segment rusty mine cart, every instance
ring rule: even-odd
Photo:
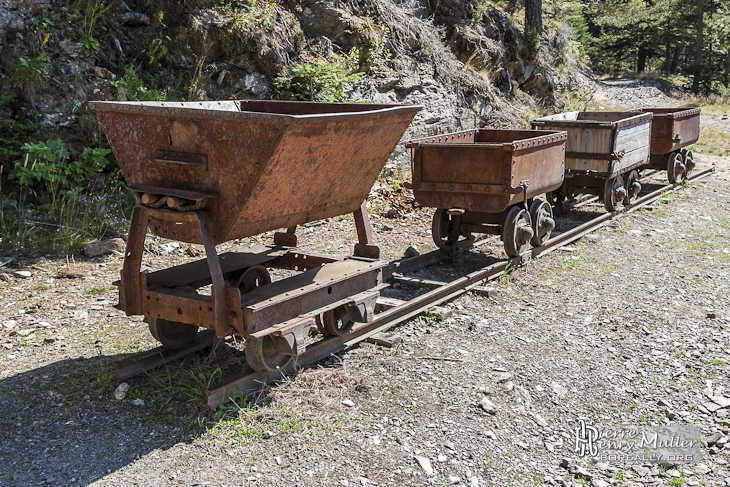
[[[693,152],[684,148],[693,144],[699,139],[700,131],[700,108],[648,108],[639,111],[653,113],[651,133],[651,155],[649,163],[641,167],[641,169],[649,169],[666,170],[668,179],[670,183],[680,182],[683,178],[689,178],[695,166]]]
[[[531,244],[535,246],[544,245],[555,226],[551,205],[534,197],[558,189],[563,182],[566,133],[562,131],[535,131],[475,129],[456,133],[424,138],[408,142],[412,157],[412,187],[416,202],[423,206],[437,208],[433,217],[432,232],[434,243],[442,249],[452,250],[460,236],[473,240],[477,234],[500,234],[508,257],[517,257],[529,249]]]
[[[565,180],[559,190],[552,192],[550,198],[554,206],[561,207],[565,200],[580,194],[592,194],[601,197],[607,210],[612,212],[622,204],[629,204],[636,200],[641,189],[638,170],[649,161],[650,150],[652,114],[631,112],[582,112],[574,111],[536,119],[531,122],[532,128],[547,130],[564,130],[568,132],[565,157]]]
[[[305,338],[315,323],[326,336],[350,333],[354,323],[371,321],[379,292],[384,286],[378,247],[374,246],[364,201],[387,159],[421,106],[256,101],[213,102],[90,102],[97,114],[136,203],[132,216],[120,284],[120,307],[128,315],[144,315],[153,336],[168,348],[180,348],[192,341],[200,327],[213,329],[218,337],[234,334],[246,338],[246,359],[254,370],[265,372],[289,369],[306,347]],[[344,258],[297,250],[296,227],[305,223],[354,212],[358,240],[352,256]],[[147,273],[140,272],[147,230],[160,237],[204,246],[206,259]],[[258,245],[242,251],[217,254],[215,245],[279,229],[289,229],[275,234],[273,245]],[[268,269],[286,269],[297,273],[273,282]]]

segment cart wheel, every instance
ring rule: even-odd
[[[518,206],[513,206],[510,210],[504,223],[502,237],[505,250],[509,257],[518,257],[523,253],[529,249],[529,244],[534,234],[531,225],[530,215],[523,209]]]
[[[147,319],[151,335],[164,346],[169,349],[175,350],[183,347],[192,341],[198,332],[198,326],[180,322],[169,321],[165,319],[148,317]]]
[[[321,319],[321,326],[318,326],[324,335],[335,336],[342,336],[350,333],[353,327],[354,323],[350,318],[346,310],[342,305],[332,310],[323,313]],[[320,319],[318,316],[318,322]]]
[[[694,161],[693,155],[693,151],[684,149],[680,152],[685,165],[685,170],[683,175],[685,179],[688,179],[691,175],[696,165]]]
[[[680,181],[683,173],[684,173],[686,168],[683,162],[682,154],[676,152],[672,152],[669,157],[667,168],[667,178],[670,183],[676,183]]]
[[[271,277],[266,267],[259,265],[255,265],[248,268],[245,271],[231,279],[230,284],[233,287],[238,287],[242,295],[260,287],[271,283]]]
[[[295,357],[289,355],[283,354],[277,348],[273,338],[270,336],[265,336],[261,338],[250,337],[246,339],[245,353],[247,362],[252,369],[259,372],[275,372],[278,370],[283,370],[290,366]]]
[[[623,201],[627,194],[627,192],[623,185],[623,179],[620,175],[614,178],[607,179],[604,185],[603,196],[604,205],[608,211],[614,211]]]
[[[531,244],[536,247],[544,245],[549,239],[552,231],[555,227],[555,222],[551,205],[547,201],[534,200],[530,208],[530,218],[534,234],[531,239]]]
[[[637,198],[641,190],[641,185],[639,181],[640,177],[638,172],[634,170],[625,174],[624,184],[627,194],[624,198],[623,203],[626,205],[633,203]]]
[[[454,244],[452,234],[453,220],[446,210],[439,208],[434,214],[432,225],[432,235],[435,245],[441,249],[447,249],[452,242]]]

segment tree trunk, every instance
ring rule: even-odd
[[[665,61],[664,70],[666,75],[669,75],[671,71],[671,47],[672,43],[671,26],[671,18],[667,18],[667,23],[666,42],[665,49]]]
[[[695,54],[693,76],[692,92],[698,95],[700,87],[700,83],[702,75],[702,62],[704,43],[704,22],[703,18],[704,14],[704,0],[695,0],[696,8],[696,18],[695,25],[696,29],[695,50]]]
[[[637,74],[643,73],[646,67],[647,51],[645,46],[640,45],[638,50],[637,65]]]
[[[669,74],[676,74],[678,67],[679,60],[682,49],[682,45],[677,45],[674,51],[671,63]]]
[[[730,87],[730,50],[729,48],[725,61],[724,82],[724,83],[726,87]]]
[[[531,47],[536,49],[539,48],[540,44],[542,29],[542,0],[525,0],[525,35]]]

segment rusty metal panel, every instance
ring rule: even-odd
[[[348,259],[319,266],[292,277],[263,286],[245,294],[242,298],[242,304],[247,336],[265,329],[316,309],[326,307],[335,302],[376,287],[382,284],[382,269],[384,262],[369,262],[353,259]]]
[[[218,197],[215,211],[203,208],[209,214],[214,241],[218,243],[352,212],[361,204],[398,141],[421,106],[349,104],[324,104],[308,102],[231,101],[220,102],[91,102],[107,135],[111,147],[129,185],[156,187],[163,196],[174,196],[180,190]],[[159,236],[192,243],[203,243],[199,229],[194,222],[163,221],[151,214],[150,230]]]
[[[653,116],[651,135],[651,155],[668,154],[693,144],[699,139],[700,131],[700,108],[648,108],[640,111],[644,112],[651,112]]]
[[[200,294],[191,288],[179,288],[173,289],[159,287],[146,290],[143,294],[144,316],[165,319],[171,321],[186,323],[205,328],[214,329],[216,322],[216,313],[213,297]],[[241,295],[237,288],[225,288],[226,303],[223,307],[225,311],[223,319],[227,326],[239,334],[243,334],[243,316],[240,304]]]
[[[412,186],[416,200],[420,205],[441,208],[455,208],[494,213],[501,212],[510,205],[524,200],[524,194],[520,188],[521,182],[528,185],[527,194],[528,198],[556,189],[561,185],[564,175],[564,148],[566,136],[565,132],[500,130],[481,129],[409,141],[407,145],[412,151]]]
[[[209,285],[212,281],[206,258],[145,274],[148,286],[160,285],[168,287],[190,286],[195,288]],[[269,263],[287,254],[287,250],[273,248],[263,245],[259,245],[249,248],[246,252],[228,252],[218,255],[223,275],[227,278],[235,271],[256,265]]]

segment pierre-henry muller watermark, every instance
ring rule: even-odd
[[[696,463],[700,461],[701,431],[699,426],[629,426],[613,428],[594,425],[581,419],[574,431],[575,438],[574,451],[580,456],[588,456],[600,462],[679,464],[684,463]]]

